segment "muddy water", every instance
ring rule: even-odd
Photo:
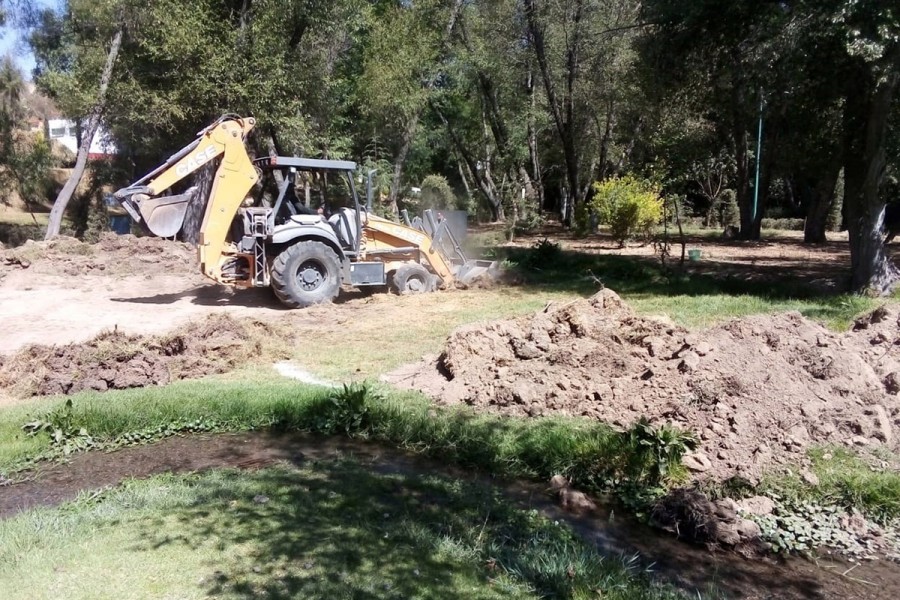
[[[537,509],[551,518],[567,522],[583,537],[605,554],[639,553],[645,564],[653,563],[653,569],[658,576],[688,590],[705,593],[712,588],[737,598],[825,598],[889,600],[900,598],[900,565],[881,561],[864,563],[847,572],[854,565],[830,561],[813,562],[795,558],[787,560],[748,560],[730,553],[714,553],[685,544],[622,516],[622,512],[604,506],[590,517],[573,517],[561,511],[550,499],[544,486],[527,483],[501,483],[484,475],[452,469],[434,462],[370,444],[343,439],[322,439],[305,436],[254,433],[171,438],[152,445],[124,449],[111,453],[94,452],[77,455],[66,465],[47,465],[31,474],[28,480],[0,488],[0,519],[35,506],[51,506],[74,498],[82,491],[115,485],[127,478],[139,478],[162,472],[185,472],[221,467],[257,469],[282,461],[298,464],[304,461],[351,455],[376,471],[408,474],[440,472],[453,477],[500,485],[509,499],[522,508]]]

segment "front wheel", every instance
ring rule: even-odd
[[[435,277],[426,269],[421,264],[411,263],[400,267],[394,272],[391,282],[393,290],[400,294],[405,294],[422,293],[434,291],[435,287]]]
[[[337,296],[340,289],[340,260],[332,248],[320,242],[306,241],[289,246],[278,255],[272,265],[272,288],[277,298],[285,305],[291,308],[300,308],[333,300]]]

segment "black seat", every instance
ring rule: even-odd
[[[357,214],[355,210],[348,208],[341,208],[331,216],[328,220],[340,242],[344,249],[355,251],[359,234],[357,223]]]

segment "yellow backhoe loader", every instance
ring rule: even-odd
[[[355,162],[277,156],[251,160],[244,143],[256,120],[227,114],[198,133],[197,139],[141,179],[114,194],[132,218],[158,237],[175,237],[181,229],[189,203],[199,192],[197,186],[175,195],[161,195],[205,165],[221,158],[213,179],[200,230],[198,249],[201,272],[215,281],[239,287],[271,287],[281,302],[294,309],[335,299],[342,284],[370,289],[388,285],[398,293],[427,292],[459,282],[467,283],[496,269],[493,262],[467,259],[446,221],[430,211],[402,225],[371,214],[373,171],[368,174],[366,185],[367,204],[360,205],[354,180],[358,168]]]

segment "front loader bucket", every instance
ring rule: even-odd
[[[455,275],[456,280],[463,285],[468,285],[479,279],[493,279],[498,276],[500,269],[498,261],[476,260],[467,260],[464,264],[460,265]]]
[[[196,190],[192,189],[184,194],[151,198],[139,199],[139,211],[149,230],[155,235],[161,237],[174,237],[182,226],[189,202],[193,197]]]

